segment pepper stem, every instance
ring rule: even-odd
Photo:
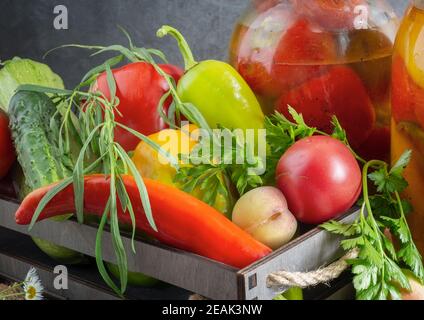
[[[185,70],[187,71],[194,67],[194,66],[198,64],[195,60],[192,52],[187,42],[182,34],[176,29],[170,26],[165,25],[160,28],[157,32],[157,37],[162,38],[168,35],[170,35],[175,38],[177,42],[184,60],[185,66]]]

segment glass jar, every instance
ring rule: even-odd
[[[260,101],[266,114],[272,113],[276,110],[289,117],[288,104],[302,113],[307,123],[324,131],[331,131],[331,116],[336,115],[347,132],[352,146],[365,158],[388,160],[390,152],[390,87],[391,59],[394,41],[398,27],[398,20],[392,7],[383,0],[339,0],[254,0],[235,28],[230,47],[230,62],[241,74],[253,89]]]
[[[424,255],[424,0],[419,1],[413,1],[413,5],[409,9],[402,23],[396,40],[393,58],[392,81],[392,157],[393,161],[397,160],[403,152],[409,149],[413,151],[411,163],[404,174],[410,185],[404,195],[410,200],[414,208],[414,213],[409,218],[414,237],[420,250]]]

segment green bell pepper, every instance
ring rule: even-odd
[[[254,129],[256,130],[264,128],[264,115],[260,105],[254,93],[239,73],[230,65],[222,61],[210,60],[200,62],[196,62],[187,42],[179,31],[169,26],[163,26],[157,33],[158,37],[163,37],[169,34],[174,37],[177,41],[185,62],[185,75],[178,81],[177,92],[183,103],[190,103],[197,107],[211,128],[217,128],[219,125],[231,129]]]

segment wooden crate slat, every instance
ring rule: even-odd
[[[9,280],[21,282],[25,274],[25,268],[28,272],[30,266],[34,267],[38,270],[42,270],[52,274],[58,263],[40,251],[30,237],[2,227],[0,227],[0,276]],[[64,299],[87,299],[92,300],[117,299],[117,297],[102,279],[95,264],[94,259],[87,259],[84,264],[72,265],[67,265],[69,287],[65,290],[57,290],[54,286],[52,281],[52,276],[49,276],[43,284],[49,297]],[[151,287],[137,286],[129,286],[125,294],[125,299],[136,300],[187,300],[191,293],[183,289],[167,284],[162,283]],[[16,270],[15,265],[23,265],[25,265]]]
[[[243,270],[239,271],[211,260],[202,257],[169,247],[137,240],[135,245],[137,254],[133,254],[131,250],[131,241],[129,237],[123,237],[124,245],[127,251],[129,270],[143,273],[163,281],[215,300],[268,300],[274,298],[277,292],[266,287],[266,279],[269,273],[280,270],[297,271],[310,271],[326,265],[338,259],[342,254],[340,246],[340,238],[318,229],[314,229],[293,241],[288,245]],[[15,222],[13,217],[19,205],[9,200],[0,200],[0,225],[14,231],[24,234],[34,236],[94,257],[94,246],[97,230],[96,226],[80,225],[75,221],[57,222],[49,220],[38,223],[30,233],[27,226],[18,226]],[[115,262],[110,233],[105,231],[103,241],[103,256],[105,261]],[[350,222],[357,218],[359,211],[354,209],[340,219],[345,222]]]
[[[236,270],[196,255],[171,248],[154,245],[138,241],[135,244],[137,255],[132,254],[131,247],[131,239],[124,237],[123,241],[128,255],[128,266],[131,271],[144,273],[160,280],[203,295],[212,299],[232,300],[237,298],[238,287]],[[20,233],[37,237],[85,254],[94,257],[94,246],[97,229],[87,225],[79,225],[76,221],[57,222],[50,220],[37,223],[30,233],[27,226],[19,226],[15,223],[14,215],[19,205],[0,199],[0,225]],[[103,256],[105,261],[115,263],[114,251],[111,242],[111,236],[110,232],[105,232],[103,239]]]
[[[53,284],[56,275],[49,270],[34,264],[33,262],[24,260],[17,257],[11,257],[0,253],[0,268],[2,276],[15,281],[22,281],[31,267],[36,267],[39,277],[45,288],[45,292],[57,299],[84,300],[117,300],[118,298],[114,295],[105,291],[99,290],[97,288],[76,280],[71,277],[68,278],[68,289],[59,291],[55,289]],[[3,271],[7,269],[7,273]]]

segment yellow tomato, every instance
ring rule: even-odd
[[[174,185],[173,180],[176,174],[176,170],[171,165],[168,159],[148,145],[148,144],[142,141],[137,147],[135,151],[132,159],[141,175],[150,179],[159,181],[168,185]],[[191,133],[198,128],[192,125],[183,127],[182,130],[167,129],[148,137],[154,142],[155,142],[176,159],[178,159],[179,154],[185,155],[189,155],[192,149],[199,143],[191,137]],[[182,160],[178,162],[182,166]]]

